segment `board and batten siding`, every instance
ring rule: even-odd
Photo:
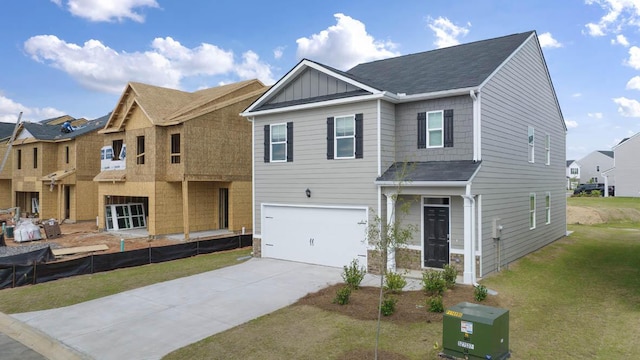
[[[473,103],[469,95],[445,98],[401,104],[396,106],[396,161],[440,161],[473,160]],[[453,109],[453,122],[454,142],[452,147],[417,149],[417,113],[422,112],[437,111]]]
[[[312,68],[308,68],[282,89],[267,103],[274,104],[317,97],[358,91],[360,89],[353,85],[337,79],[325,73],[319,71]]]
[[[638,154],[640,154],[640,136],[634,136],[620,145],[614,150],[615,156],[615,173],[616,181],[615,196],[636,197],[640,197],[640,161],[638,161]]]
[[[494,75],[480,91],[482,164],[480,170],[472,184],[472,193],[481,194],[482,238],[482,276],[495,271],[497,266],[496,244],[492,237],[493,219],[499,218],[503,227],[501,239],[501,265],[511,262],[565,235],[566,231],[565,156],[565,130],[562,117],[557,106],[539,46],[533,37]],[[536,193],[536,228],[530,231],[529,222],[529,193]],[[528,162],[528,126],[533,126],[535,142],[535,163]],[[545,197],[547,192],[551,192],[551,224],[545,224]],[[551,137],[551,165],[545,165],[545,138],[548,133]]]
[[[377,176],[377,101],[369,101],[355,104],[326,107],[254,117],[254,187],[255,195],[254,210],[255,216],[254,233],[257,237],[261,237],[261,204],[265,203],[319,206],[354,206],[377,209],[377,188],[374,182]],[[363,159],[327,159],[327,118],[352,114],[363,113]],[[284,123],[293,122],[293,162],[264,163],[264,125]],[[311,190],[311,198],[306,198],[305,189]]]

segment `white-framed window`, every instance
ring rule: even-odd
[[[534,193],[530,193],[529,200],[529,221],[530,229],[535,229],[536,225],[536,194]]]
[[[535,146],[534,139],[534,129],[531,125],[528,128],[528,160],[530,163],[534,163],[534,158],[535,160],[534,153],[534,144]]]
[[[271,157],[270,162],[286,162],[287,158],[287,130],[286,123],[281,124],[272,124],[270,128],[270,135],[271,139],[270,143],[271,149],[270,150]]]
[[[550,192],[547,192],[545,198],[545,223],[550,225],[551,221],[550,202],[550,196],[551,198]]]
[[[347,116],[343,116],[335,117],[335,159],[350,159],[355,158],[355,115],[349,115]]]
[[[444,146],[444,128],[443,111],[436,111],[432,112],[427,112],[427,124],[426,128],[427,134],[427,148],[440,148]]]
[[[580,169],[576,168],[572,168],[570,169],[571,175],[578,175],[579,171],[578,170]]]
[[[551,138],[549,134],[547,134],[545,140],[545,145],[546,159],[545,163],[546,165],[550,165],[551,159],[551,150],[550,146]]]

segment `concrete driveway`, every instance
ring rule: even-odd
[[[209,272],[157,284],[63,308],[11,315],[15,318],[39,330],[89,358],[98,359],[158,359],[172,351],[294,303],[305,294],[342,281],[341,276],[342,269],[270,259],[256,258],[240,264]],[[374,285],[378,278],[367,275],[363,283]]]

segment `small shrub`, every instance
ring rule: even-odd
[[[443,267],[445,268],[444,269],[443,276],[445,280],[447,288],[451,288],[455,285],[458,273],[458,270],[453,266],[448,264]]]
[[[426,304],[427,307],[429,312],[441,313],[444,312],[444,308],[443,299],[441,295],[435,295],[428,298],[427,297]]]
[[[353,289],[358,289],[361,282],[365,276],[366,270],[364,267],[360,266],[357,259],[353,259],[349,266],[345,265],[343,269],[342,277],[345,283],[349,285]]]
[[[336,303],[340,305],[344,305],[348,304],[350,298],[351,292],[351,287],[349,286],[344,286],[337,291],[336,296],[333,301],[333,303]]]
[[[442,272],[434,270],[427,270],[423,272],[422,277],[423,287],[425,291],[429,294],[434,294],[441,295],[446,288],[446,282],[443,276]]]
[[[480,302],[486,299],[486,298],[488,294],[488,289],[483,285],[480,284],[474,287],[474,297],[476,301]]]
[[[389,295],[384,298],[381,305],[381,311],[382,315],[386,316],[390,316],[394,313],[396,308],[397,298]]]
[[[394,272],[387,272],[385,276],[385,283],[384,290],[390,293],[396,294],[401,293],[404,287],[406,286],[407,282],[402,275]]]

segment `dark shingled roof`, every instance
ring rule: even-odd
[[[597,151],[604,155],[609,156],[607,157],[613,158],[614,156],[614,152],[612,151]]]
[[[409,182],[414,181],[428,182],[455,181],[469,181],[479,167],[481,162],[469,160],[462,160],[460,161],[440,161],[418,162],[396,162],[390,168],[386,170],[382,176],[376,179],[377,182],[399,181],[398,180]],[[405,176],[400,180],[402,171],[406,171]],[[406,170],[403,169],[406,163]]]
[[[574,162],[576,161],[574,160],[567,160],[566,163],[566,167],[568,167]]]
[[[15,123],[12,123],[0,122],[0,140],[2,140],[8,138],[12,135],[15,125]]]
[[[350,77],[380,90],[386,90],[394,93],[419,94],[478,86],[485,80],[529,37],[535,32],[531,31],[522,33],[434,50],[371,62],[358,65],[346,72]]]
[[[35,123],[27,122],[23,123],[24,129],[25,129],[38,140],[51,141],[57,141],[65,139],[73,139],[79,136],[95,131],[101,130],[108,121],[110,114],[105,115],[105,116],[89,121],[72,132],[66,133],[61,132],[61,125],[48,125],[45,123]]]

